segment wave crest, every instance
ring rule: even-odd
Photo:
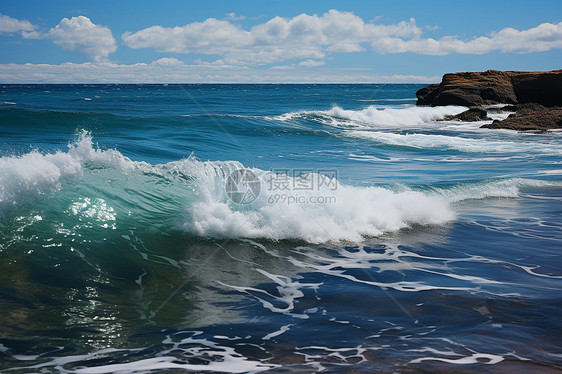
[[[417,126],[422,124],[444,119],[447,115],[456,115],[468,109],[468,108],[461,106],[424,107],[414,106],[407,106],[399,108],[379,108],[376,106],[369,106],[363,109],[357,110],[347,110],[335,105],[330,110],[324,111],[304,111],[288,113],[275,117],[276,120],[285,121],[301,117],[306,118],[312,116],[319,116],[321,121],[335,126],[342,125],[341,120],[353,122],[345,124],[348,125],[371,128],[400,128]]]
[[[383,187],[357,187],[339,184],[335,190],[332,184],[306,191],[291,188],[280,192],[270,188],[270,178],[275,178],[275,174],[257,169],[250,169],[258,177],[262,187],[260,195],[251,204],[241,205],[229,201],[224,192],[227,174],[221,170],[214,174],[204,173],[205,183],[198,183],[201,198],[189,208],[190,217],[184,226],[188,231],[204,236],[234,238],[238,237],[265,238],[276,240],[287,239],[298,239],[314,243],[333,241],[361,241],[364,236],[377,236],[387,232],[396,231],[414,224],[441,224],[454,218],[454,214],[443,197],[410,190],[397,192]],[[296,181],[291,177],[287,185],[294,186]],[[322,176],[312,173],[311,180]]]
[[[333,117],[358,122],[376,127],[396,127],[413,126],[442,119],[449,115],[456,115],[468,109],[462,106],[424,107],[413,106],[402,108],[388,108],[380,109],[375,106],[370,106],[361,110],[346,110],[336,106],[324,113]]]

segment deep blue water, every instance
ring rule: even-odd
[[[535,134],[478,128],[485,122],[465,123],[444,119],[466,107],[415,107],[415,85],[0,85],[0,371],[88,373],[174,371],[268,372],[491,372],[562,370],[562,147],[562,132]],[[490,117],[505,118],[508,114],[492,107]]]

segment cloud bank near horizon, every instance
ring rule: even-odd
[[[163,83],[318,83],[431,83],[440,81],[441,76],[397,75],[388,76],[343,69],[339,69],[334,73],[323,71],[312,71],[306,67],[291,67],[287,69],[278,69],[274,68],[256,71],[243,67],[226,67],[209,64],[199,64],[187,65],[181,61],[172,57],[159,59],[150,63],[120,64],[109,62],[66,63],[58,65],[48,64],[0,64],[0,81],[7,84],[14,83]],[[286,70],[292,70],[288,74]]]

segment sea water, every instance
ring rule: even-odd
[[[506,130],[480,129],[481,125],[510,114],[490,107],[488,121],[459,122],[446,117],[465,111],[466,107],[415,107],[415,93],[422,85],[349,85],[0,85],[0,370],[11,372],[53,372],[86,373],[180,371],[248,372],[434,371],[499,372],[562,369],[562,132],[522,133]]]

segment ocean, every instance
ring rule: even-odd
[[[404,84],[202,85],[2,85],[0,94],[0,371],[10,373],[282,372],[350,372],[558,372],[562,366],[562,132],[527,133],[479,128],[484,122],[447,121],[447,116],[461,113],[466,107],[415,107],[415,92],[424,85]],[[509,114],[494,107],[488,111],[491,118],[502,119]]]

